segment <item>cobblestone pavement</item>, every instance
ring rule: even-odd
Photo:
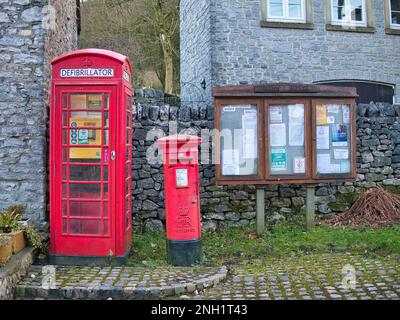
[[[159,299],[164,297],[191,293],[209,287],[216,285],[228,276],[226,268],[202,268],[142,267],[99,267],[87,266],[83,267],[67,266],[60,267],[44,266],[32,266],[29,270],[28,275],[15,287],[15,299],[32,299],[36,298],[47,299],[105,299],[109,298],[118,299]],[[55,274],[55,283],[53,280]]]
[[[368,258],[360,256],[330,254],[322,255],[307,256],[300,258],[293,258],[265,261],[255,261],[252,265],[240,267],[231,270],[232,273],[225,282],[196,296],[192,295],[191,299],[214,299],[231,300],[252,299],[275,300],[308,300],[312,299],[323,300],[328,299],[337,300],[341,299],[352,300],[387,299],[398,300],[400,296],[400,260],[392,258]]]

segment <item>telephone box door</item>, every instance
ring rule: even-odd
[[[63,86],[56,87],[55,108],[52,118],[53,149],[54,180],[54,188],[56,216],[55,235],[55,253],[61,255],[113,256],[116,252],[115,237],[115,197],[114,193],[115,151],[115,128],[116,124],[115,109],[117,101],[116,88],[112,86]]]

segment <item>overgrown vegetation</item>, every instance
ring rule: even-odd
[[[82,30],[79,41],[79,47],[84,48],[92,47],[112,50],[129,56],[133,62],[134,84],[138,86],[147,85],[156,88],[159,81],[167,94],[175,94],[179,92],[179,0],[88,0],[81,3]]]
[[[278,223],[261,237],[257,237],[254,233],[254,227],[240,228],[230,228],[217,233],[204,233],[204,265],[214,266],[225,265],[233,265],[250,262],[256,259],[264,259],[313,254],[350,252],[355,254],[372,255],[393,255],[400,256],[400,226],[374,230],[368,229],[335,228],[328,226],[317,226],[305,234],[302,226],[296,223],[286,221]],[[134,235],[132,253],[127,264],[134,265],[140,264],[155,265],[167,265],[166,258],[165,236],[164,232],[159,234]]]

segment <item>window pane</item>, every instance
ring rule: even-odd
[[[350,0],[351,19],[354,21],[363,21],[363,9],[364,11],[363,4],[363,0]]]
[[[350,139],[351,135],[350,118],[350,105],[317,105],[317,125],[316,129],[317,145],[317,174],[347,174],[351,172],[351,158],[350,149],[351,143]]]
[[[392,24],[400,24],[400,12],[392,12]]]
[[[221,111],[221,163],[222,175],[227,176],[250,175],[257,175],[258,171],[258,130],[257,105],[224,105]]]
[[[400,1],[398,0],[391,0],[391,10],[394,11],[400,11]]]
[[[302,16],[302,9],[301,5],[290,5],[289,3],[289,17],[296,18],[301,18]]]
[[[100,199],[101,197],[101,192],[100,194],[101,189],[101,185],[99,184],[71,184],[70,187],[70,197],[73,198],[77,198],[96,199]]]
[[[303,104],[297,104],[295,105],[275,105],[269,107],[269,120],[270,164],[270,175],[283,175],[306,174],[305,143],[305,113]]]
[[[101,209],[102,203],[100,202],[79,202],[77,201],[73,202],[74,201],[70,202],[70,216],[77,217],[100,217],[101,215]]]
[[[346,14],[345,13],[345,7],[343,6],[334,6],[333,9],[333,19],[336,20],[341,20],[345,19]]]
[[[71,219],[70,222],[70,234],[76,234],[80,235],[81,234],[96,235],[100,235],[100,221],[92,220],[87,220]]]
[[[337,7],[340,6],[345,6],[345,0],[333,0],[333,6]]]
[[[272,16],[283,17],[283,0],[270,0],[269,3],[269,15]]]
[[[99,166],[71,166],[70,169],[70,180],[77,181],[100,181],[101,179],[101,167]],[[63,178],[65,181],[68,177],[64,176]]]
[[[100,94],[71,94],[71,108],[74,109],[100,109],[102,106],[102,95]]]

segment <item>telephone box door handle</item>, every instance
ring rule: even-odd
[[[111,159],[113,162],[116,158],[116,153],[117,152],[113,151],[111,153]]]

